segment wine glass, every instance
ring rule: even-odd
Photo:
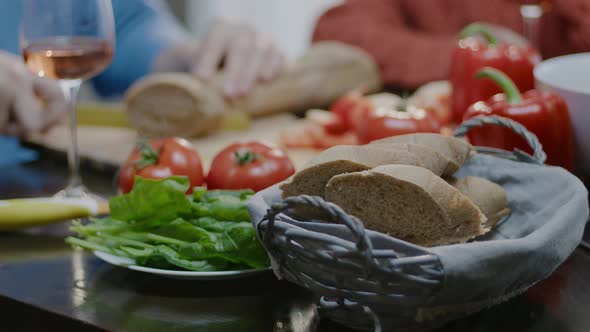
[[[80,197],[89,196],[89,192],[84,186],[80,177],[76,111],[78,91],[83,80],[91,78],[104,70],[112,60],[115,36],[114,21],[111,0],[22,0],[22,9],[20,27],[20,45],[25,64],[38,76],[57,80],[63,92],[68,105],[69,127],[71,140],[68,152],[68,161],[70,172],[69,185],[57,195],[69,197]]]

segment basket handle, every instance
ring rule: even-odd
[[[358,250],[365,258],[367,275],[371,274],[375,267],[375,262],[373,258],[373,246],[365,229],[361,221],[357,218],[348,214],[341,208],[333,203],[328,202],[317,196],[301,195],[287,198],[272,205],[262,220],[268,220],[269,223],[264,236],[262,239],[268,244],[273,233],[274,223],[277,216],[289,209],[300,207],[313,207],[325,211],[337,222],[344,224],[351,232],[355,239],[355,243]],[[260,226],[262,222],[257,225]]]
[[[338,308],[343,307],[347,309],[353,309],[360,308],[366,315],[370,317],[373,322],[374,332],[382,332],[382,325],[380,320],[378,316],[370,307],[354,302],[345,299],[341,299],[337,301],[331,301],[322,296],[319,301],[319,308],[323,310],[333,310]]]
[[[505,127],[510,129],[525,139],[526,141],[533,150],[533,156],[519,149],[514,149],[514,153],[519,160],[541,164],[545,163],[547,157],[537,136],[521,124],[508,118],[492,115],[494,116],[478,116],[465,121],[456,129],[454,135],[457,137],[463,137],[470,130],[474,128],[486,125],[493,125]]]

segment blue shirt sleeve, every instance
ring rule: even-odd
[[[151,71],[153,63],[161,52],[175,43],[187,38],[186,33],[169,10],[166,4],[161,0],[112,0],[116,29],[116,40],[115,51],[112,64],[101,74],[93,79],[93,85],[99,94],[106,97],[121,95],[135,81]]]

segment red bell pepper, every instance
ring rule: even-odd
[[[530,90],[521,95],[514,83],[502,72],[493,68],[488,67],[483,69],[476,74],[476,78],[487,78],[500,87],[505,93],[493,96],[486,102],[481,101],[470,106],[464,116],[464,120],[481,115],[497,115],[515,120],[523,125],[538,137],[548,157],[547,164],[560,166],[571,171],[574,165],[574,147],[572,126],[566,102],[561,96],[551,92],[542,92],[535,90]],[[467,135],[472,144],[500,148],[511,151],[515,148],[532,153],[532,149],[528,145],[524,139],[513,132],[509,129],[496,126],[484,126],[484,127],[472,129]]]
[[[474,76],[482,67],[491,67],[496,68],[504,72],[513,80],[520,91],[527,91],[533,89],[535,82],[533,72],[534,67],[541,59],[539,54],[533,47],[526,47],[503,43],[499,43],[493,35],[482,25],[475,23],[463,29],[459,35],[460,39],[453,53],[450,75],[450,79],[453,89],[451,102],[454,122],[460,122],[465,112],[470,105],[480,100],[484,100],[502,91],[497,86],[488,81],[475,81]],[[483,36],[484,40],[474,37],[477,35]]]

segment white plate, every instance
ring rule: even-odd
[[[182,271],[159,269],[146,267],[135,265],[135,262],[131,258],[121,257],[106,253],[97,251],[94,251],[94,255],[106,262],[113,265],[127,268],[131,270],[139,271],[177,279],[198,280],[211,280],[234,279],[261,273],[271,270],[270,268],[256,269],[208,272],[186,271]]]

